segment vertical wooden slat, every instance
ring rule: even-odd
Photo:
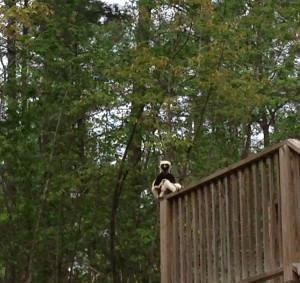
[[[172,283],[171,277],[170,266],[172,266],[173,255],[172,236],[172,209],[171,202],[167,200],[160,201],[160,239],[161,247],[160,245],[161,255],[161,283]]]
[[[278,245],[278,253],[276,257],[278,267],[282,267],[283,265],[283,261],[282,240],[282,232],[281,203],[281,197],[280,176],[280,172],[279,155],[279,151],[274,154],[275,181],[276,191],[276,215],[277,225]],[[284,283],[283,275],[279,277],[276,283]]]
[[[277,233],[275,223],[275,198],[274,179],[274,175],[273,160],[270,155],[267,159],[268,171],[268,186],[269,194],[268,211],[269,233],[269,248],[270,246],[269,255],[269,260],[270,260],[269,264],[270,270],[274,270],[276,267],[275,259],[276,249],[276,235]],[[276,282],[273,280],[271,280],[271,282]]]
[[[205,237],[206,239],[205,222],[205,207],[203,201],[204,200],[203,196],[204,192],[203,188],[202,188],[197,191],[198,200],[199,214],[199,231],[200,237],[199,241],[200,251],[200,269],[201,281],[199,282],[203,283],[206,282],[206,261],[207,257],[206,254],[206,246],[207,248]]]
[[[212,238],[213,266],[213,278],[214,282],[218,282],[218,263],[219,259],[218,250],[217,238],[219,233],[218,232],[218,228],[217,219],[218,215],[217,200],[217,189],[214,183],[212,183],[210,187],[212,196]]]
[[[191,234],[191,206],[190,197],[187,193],[185,196],[185,209],[186,215],[185,219],[186,223],[186,235],[185,233],[186,239],[186,255],[185,253],[186,259],[186,272],[187,282],[191,282],[193,281],[192,276],[192,267],[193,269],[192,262],[192,256],[191,241],[192,243]]]
[[[172,282],[177,283],[175,282],[180,282],[180,257],[179,253],[180,249],[179,236],[179,225],[178,206],[178,200],[174,200],[173,203],[172,208],[173,206],[173,239],[174,243],[173,250],[174,252],[173,257],[173,266],[172,264],[173,270],[173,275]]]
[[[232,238],[233,232],[232,234],[232,229],[229,228],[233,226],[234,225],[231,225],[232,216],[231,211],[232,200],[230,196],[229,181],[229,177],[226,176],[224,179],[225,185],[225,198],[226,218],[226,244],[227,258],[226,256],[227,262],[227,282],[233,282],[233,275],[232,277],[233,269],[233,264],[234,262],[231,255],[232,255]]]
[[[235,174],[231,174],[232,194],[232,215],[233,219],[232,223],[233,235],[234,247],[233,245],[234,255],[234,277],[235,281],[239,281],[241,278],[241,274],[240,269],[241,271],[240,262],[240,242],[239,221],[239,214],[238,197],[238,193],[237,178]]]
[[[274,154],[274,165],[276,174],[275,174],[276,194],[276,205],[277,203],[276,212],[277,225],[278,243],[278,251],[277,262],[277,266],[280,267],[282,266],[282,235],[281,230],[282,232],[281,209],[281,197],[280,178],[279,158],[279,154],[278,152]]]
[[[199,268],[200,270],[199,263],[199,230],[198,232],[199,224],[199,217],[198,213],[199,213],[197,198],[197,192],[193,191],[191,194],[192,200],[192,222],[193,242],[193,261],[194,271],[193,269],[194,277],[194,282],[197,283],[199,282]]]
[[[260,170],[262,189],[262,208],[263,234],[263,245],[264,265],[264,271],[266,272],[270,271],[270,267],[269,265],[270,261],[269,256],[270,252],[269,251],[269,246],[268,216],[268,192],[267,177],[267,173],[266,169],[265,162],[263,159],[261,162],[260,160]]]
[[[179,229],[180,247],[180,282],[185,282],[185,270],[186,272],[185,265],[185,248],[184,229],[184,218],[183,201],[183,197],[179,197],[178,199],[179,211]]]
[[[299,206],[300,198],[300,155],[296,153],[293,150],[292,167],[294,172],[293,177],[293,183],[292,188],[293,186],[292,208],[294,211],[294,222],[291,224],[293,225],[292,238],[295,241],[294,244],[296,248],[294,249],[292,257],[293,262],[298,264],[299,267],[300,259],[300,204]],[[300,280],[298,277],[298,283],[300,282]]]
[[[247,236],[248,238],[247,231],[247,224],[246,209],[246,205],[245,186],[245,178],[244,173],[241,169],[238,174],[239,191],[240,211],[240,215],[241,245],[241,260],[242,274],[242,278],[246,278],[248,276],[247,271],[248,264],[247,261]]]
[[[247,255],[248,265],[248,272],[249,276],[251,276],[255,275],[255,261],[254,240],[253,217],[253,201],[254,197],[253,188],[253,181],[251,173],[251,166],[245,168],[245,194],[247,202],[246,203],[247,226],[246,232],[247,230],[248,244],[248,251]]]
[[[226,266],[226,260],[227,256],[226,251],[226,226],[225,219],[226,213],[224,203],[224,197],[225,191],[224,186],[222,182],[224,182],[224,178],[221,182],[221,180],[218,181],[219,204],[219,211],[220,231],[220,250],[221,254],[220,261],[221,266],[220,271],[220,282],[222,283],[226,282],[226,272],[225,274]]]
[[[281,227],[279,223],[278,207],[279,181],[278,175],[279,173],[278,160],[279,162],[278,156],[278,152],[271,155],[269,161],[272,173],[269,176],[270,180],[269,183],[270,187],[269,191],[270,193],[271,209],[270,213],[272,221],[271,220],[270,231],[273,235],[273,240],[271,240],[271,261],[272,269],[275,269],[281,266],[280,261],[280,257],[283,255],[280,253],[280,249],[281,244],[278,242],[280,241]],[[276,283],[281,283],[281,278],[277,278],[269,282]]]
[[[256,254],[255,252],[256,264],[256,273],[258,274],[262,273],[263,269],[263,264],[262,260],[263,256],[262,247],[262,237],[261,230],[262,232],[261,223],[261,219],[262,215],[261,210],[262,206],[261,195],[260,185],[258,171],[257,163],[255,163],[252,167],[253,184],[254,196],[254,218],[255,232],[254,230],[255,236],[255,248]]]
[[[211,222],[211,218],[212,220],[211,213],[211,199],[210,195],[211,195],[209,187],[205,186],[205,206],[206,226],[206,234],[207,254],[207,282],[213,282],[213,277],[212,270],[213,272],[212,261],[212,243]]]
[[[296,279],[295,275],[292,270],[292,262],[298,262],[300,258],[300,239],[299,235],[300,225],[300,207],[298,203],[300,195],[299,196],[300,187],[299,160],[295,158],[288,146],[286,145],[280,148],[280,183],[281,187],[282,227],[283,259],[284,281],[291,282]]]

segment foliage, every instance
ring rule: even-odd
[[[173,171],[179,181],[185,185],[234,162],[280,139],[299,137],[299,87],[299,4],[294,1],[287,3],[280,1],[137,1],[136,5],[128,3],[124,10],[106,5],[100,1],[78,0],[7,1],[0,5],[1,56],[0,137],[0,178],[1,182],[0,203],[0,231],[1,235],[0,278],[4,282],[159,282],[159,206],[149,191],[152,180],[158,172],[157,163],[162,157],[173,161]]]

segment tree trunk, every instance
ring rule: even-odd
[[[129,173],[128,166],[131,170],[135,170],[141,159],[142,153],[142,137],[138,133],[139,123],[142,117],[144,109],[144,105],[143,102],[133,101],[129,118],[130,128],[127,145],[121,162],[113,195],[111,215],[110,226],[110,256],[112,271],[113,283],[120,283],[121,281],[116,261],[117,257],[116,246],[117,216],[119,204],[119,200],[124,186],[124,183]],[[139,16],[136,35],[137,48],[147,46],[149,45],[150,22],[151,14],[150,1],[145,1],[139,0]],[[142,89],[144,88],[137,83],[133,88],[133,92],[141,96],[143,92]]]
[[[16,19],[10,15],[7,20],[7,24],[6,29],[4,33],[6,37],[7,63],[6,73],[7,75],[5,83],[4,94],[4,98],[7,102],[8,111],[7,112],[8,114],[15,111],[14,107],[17,105],[16,100],[16,92],[17,88],[16,77],[16,43],[15,45],[16,29],[15,31]],[[10,245],[10,248],[8,258],[5,268],[5,283],[13,283],[18,281],[17,274],[17,267],[14,262],[18,259],[18,253],[17,249]],[[15,196],[17,192],[15,184],[9,180],[6,186],[6,194],[8,203],[12,203]],[[16,0],[6,0],[4,2],[7,9],[12,9],[16,4]],[[10,171],[9,169],[14,160],[4,160],[6,171]],[[7,232],[11,233],[13,232],[10,228]],[[14,226],[14,222],[9,225]]]
[[[270,144],[270,140],[269,123],[267,118],[267,114],[266,113],[262,113],[262,117],[260,123],[260,125],[262,129],[263,133],[263,139],[264,147],[268,147]]]

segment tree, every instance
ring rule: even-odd
[[[87,237],[85,228],[90,227],[91,218],[95,216],[90,209],[98,203],[105,200],[105,190],[103,199],[98,196],[94,199],[90,195],[96,195],[95,181],[102,179],[102,174],[96,173],[99,169],[92,151],[95,147],[91,129],[90,119],[96,109],[94,103],[97,98],[89,97],[82,98],[84,94],[95,91],[95,70],[85,67],[93,63],[91,55],[95,48],[91,37],[96,32],[105,31],[104,24],[99,23],[99,14],[113,21],[118,18],[118,12],[98,2],[82,1],[73,1],[66,3],[59,1],[34,2],[8,1],[5,7],[3,25],[6,37],[8,65],[4,65],[6,74],[3,83],[2,101],[4,105],[1,123],[1,172],[2,188],[1,201],[3,205],[1,230],[7,232],[2,240],[1,264],[5,282],[58,282],[88,278],[96,275],[89,255],[93,252],[92,247],[95,235]],[[93,205],[88,209],[78,210],[91,199]],[[94,184],[89,195],[87,193],[89,184]],[[86,238],[86,243],[80,244],[81,238]]]
[[[299,4],[276,1],[137,1],[136,5],[128,3],[124,11],[116,6],[108,6],[99,1],[59,1],[55,0],[33,1],[6,1],[1,3],[1,57],[0,176],[1,180],[0,205],[1,250],[0,255],[0,278],[6,282],[159,282],[158,206],[150,192],[151,179],[157,174],[159,160],[163,158],[171,159],[176,178],[184,185],[242,158],[279,139],[300,136],[294,125],[299,120],[298,81],[299,47],[297,29]],[[257,134],[263,134],[263,144],[257,139]]]

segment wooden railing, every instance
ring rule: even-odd
[[[178,192],[167,195],[160,203],[161,283],[168,283],[233,283],[268,282],[272,283],[287,282],[298,282],[298,273],[300,258],[300,142],[296,140],[286,140],[259,153],[204,178],[197,183]]]

